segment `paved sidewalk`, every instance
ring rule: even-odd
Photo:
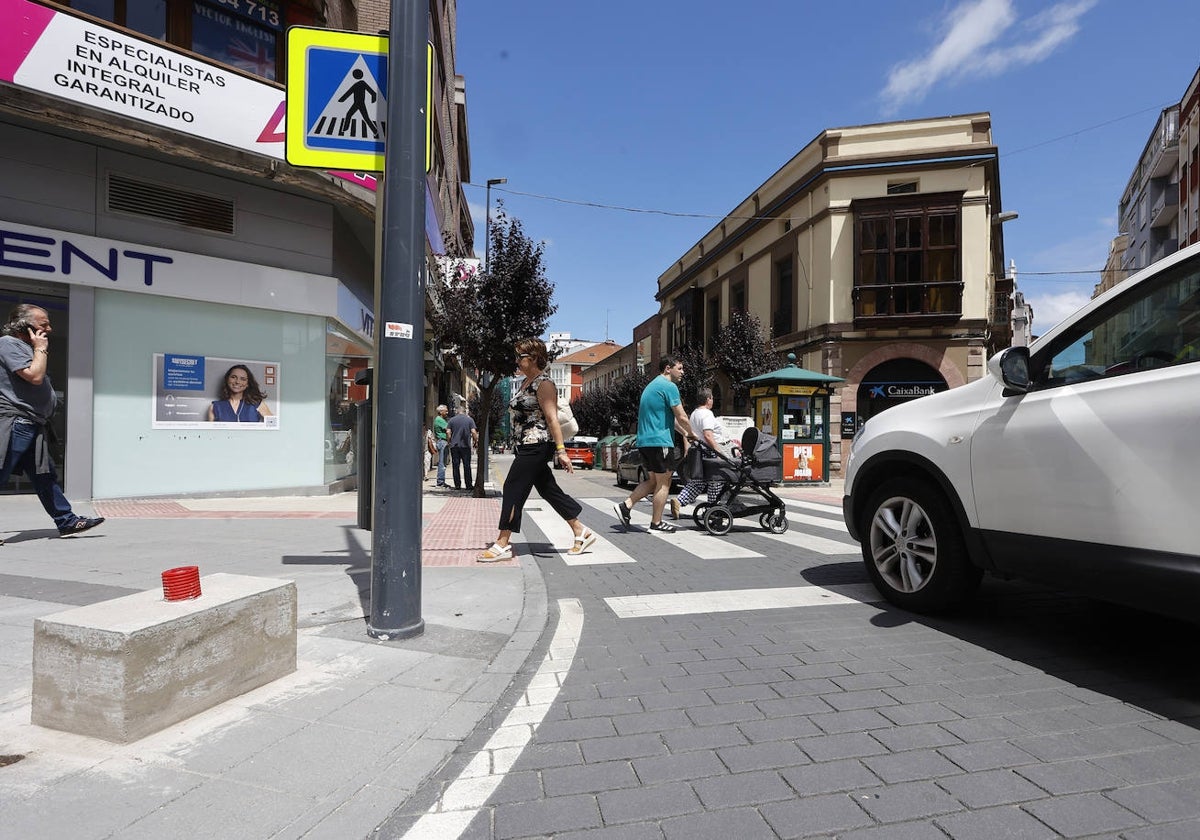
[[[364,838],[415,790],[481,722],[489,727],[494,705],[522,669],[546,627],[546,588],[532,560],[480,566],[471,558],[494,537],[499,500],[427,489],[423,498],[423,636],[385,643],[367,636],[363,616],[369,605],[371,533],[357,529],[355,496],[254,499],[195,499],[98,502],[93,506],[110,520],[87,535],[59,540],[33,497],[0,497],[0,664],[0,838],[337,838]],[[298,592],[298,670],[292,674],[127,746],[32,726],[29,720],[33,619],[82,605],[160,587],[162,570],[194,563],[203,576],[221,571],[296,581]]]

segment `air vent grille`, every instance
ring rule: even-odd
[[[108,180],[108,209],[169,222],[196,229],[226,234],[234,234],[235,207],[233,200],[190,191],[110,172]]]

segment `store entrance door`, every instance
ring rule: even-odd
[[[49,316],[52,328],[47,372],[58,399],[58,405],[50,424],[56,439],[51,446],[51,453],[58,471],[61,483],[65,483],[67,465],[65,461],[66,437],[67,362],[70,324],[67,287],[59,284],[44,283],[0,276],[0,324],[6,324],[13,309],[21,303],[33,304],[45,310]],[[4,487],[0,487],[0,494],[33,493],[33,487],[24,474],[12,476]]]

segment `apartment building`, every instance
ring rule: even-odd
[[[659,342],[666,351],[697,344],[705,347],[735,309],[755,314],[771,333],[779,351],[795,353],[799,367],[846,379],[832,405],[833,427],[852,427],[896,403],[963,384],[983,376],[987,354],[1009,345],[1011,280],[1005,277],[998,148],[993,144],[990,114],[984,113],[829,129],[820,134],[749,195],[658,278]],[[746,407],[726,399],[718,413],[747,414]],[[836,432],[832,444],[831,469],[840,469],[841,451]],[[728,396],[730,384],[717,377],[717,390]]]
[[[249,3],[190,0],[138,3],[115,0],[7,0],[0,10],[0,225],[0,309],[28,301],[47,309],[54,324],[49,373],[63,401],[56,423],[66,447],[57,454],[69,496],[124,497],[187,493],[316,492],[343,487],[353,478],[355,375],[373,355],[376,203],[375,176],[295,168],[284,160],[286,31],[296,24],[374,32],[386,23],[386,2],[279,0]],[[429,30],[436,54],[434,167],[427,179],[426,254],[473,253],[474,232],[460,182],[469,179],[464,84],[454,73],[455,0],[430,0]],[[210,423],[206,416],[229,366],[246,364],[260,384],[271,413],[262,423]],[[425,369],[430,393],[462,389],[435,347]]]
[[[1179,215],[1177,224],[1179,248],[1200,241],[1200,68],[1198,68],[1186,90],[1180,104],[1179,117]]]

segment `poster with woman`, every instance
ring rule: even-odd
[[[154,355],[152,428],[228,429],[246,431],[279,429],[280,400],[280,366],[278,362],[249,360],[186,354],[164,353]]]

